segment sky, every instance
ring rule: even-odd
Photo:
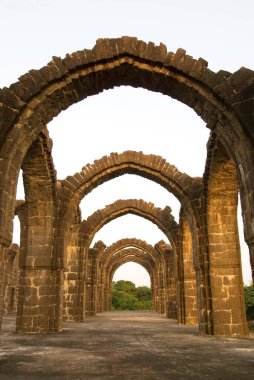
[[[179,48],[184,48],[188,54],[197,59],[201,57],[208,61],[209,68],[214,71],[225,70],[233,72],[243,66],[254,69],[254,55],[252,47],[254,38],[253,18],[254,10],[254,0],[223,0],[217,1],[181,0],[0,0],[0,87],[8,86],[29,70],[42,68],[55,56],[63,57],[67,54],[86,48],[91,49],[99,37],[111,38],[125,35],[134,36],[147,42],[164,43],[170,51],[175,51]],[[134,150],[160,155],[180,170],[192,176],[202,176],[206,157],[206,148],[209,132],[202,120],[188,107],[168,97],[141,89],[135,89],[128,87],[120,87],[88,98],[64,111],[48,125],[50,135],[53,140],[53,156],[58,178],[61,179],[80,171],[84,165],[111,153],[127,150]],[[119,199],[141,198],[162,208],[169,205],[176,220],[178,220],[179,204],[175,197],[159,185],[135,175],[125,175],[101,185],[85,197],[81,203],[82,217],[86,218],[96,210]],[[109,245],[120,239],[134,237],[144,240],[153,245],[160,240],[168,241],[166,236],[153,224],[139,217],[128,215],[107,224],[96,234],[92,244],[99,240]],[[141,270],[136,263],[121,267],[113,280],[128,279],[139,285],[149,285],[149,277],[145,270]],[[249,260],[247,249],[241,237],[244,282],[248,284],[251,278]],[[15,223],[14,242],[19,240],[18,223]],[[17,198],[22,198],[22,184],[20,184]],[[239,229],[242,237],[242,225]]]

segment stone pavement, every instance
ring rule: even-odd
[[[136,312],[125,311],[121,312],[106,312],[95,317],[88,318],[82,323],[66,323],[63,332],[56,334],[34,335],[18,335],[14,332],[14,317],[5,317],[1,336],[0,357],[0,380],[61,379],[95,379],[134,380],[144,379],[148,380],[165,379],[179,380],[183,379],[240,380],[249,380],[254,378],[254,334],[247,338],[202,337],[198,335],[197,328],[177,324],[161,315],[150,312]]]

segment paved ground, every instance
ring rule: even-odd
[[[66,323],[63,333],[42,335],[18,335],[14,333],[14,320],[12,316],[5,319],[2,334],[0,338],[0,379],[28,380],[33,379],[65,380],[92,379],[137,380],[141,379],[152,380],[163,379],[186,380],[193,379],[250,380],[254,378],[254,334],[249,338],[230,338],[202,337],[198,335],[197,329],[178,325],[162,316],[151,312],[106,312],[94,318],[88,318],[83,324]]]

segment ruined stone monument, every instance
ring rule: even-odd
[[[134,261],[145,267],[151,278],[154,310],[186,324],[199,324],[200,334],[233,335],[248,335],[245,311],[237,221],[238,191],[241,199],[245,239],[248,245],[253,276],[254,267],[254,72],[243,67],[234,73],[224,71],[212,72],[204,59],[194,59],[179,48],[176,53],[168,52],[165,45],[155,46],[152,42],[146,43],[130,36],[114,39],[99,39],[92,50],[84,50],[69,54],[63,59],[57,57],[39,70],[31,70],[9,87],[0,90],[0,290],[1,313],[17,310],[17,332],[45,333],[61,331],[63,320],[83,321],[86,316],[109,309],[112,279],[115,270],[125,262]],[[52,145],[46,125],[63,110],[91,95],[98,94],[104,90],[126,85],[155,91],[176,99],[190,107],[202,118],[210,132],[204,178],[193,178],[181,172],[161,157],[135,152],[111,153],[61,181],[56,178],[51,151]],[[133,173],[156,182],[175,195],[181,204],[179,225],[175,221],[168,206],[163,210],[141,200],[120,200],[93,214],[86,220],[82,220],[79,207],[81,200],[96,187],[111,179],[127,173]],[[108,248],[101,241],[90,247],[93,236],[103,225],[126,213],[133,213],[154,222],[167,236],[171,244],[159,242],[153,247],[134,238],[117,242]],[[13,217],[17,214],[21,224],[21,242],[19,248],[12,246]],[[19,173],[22,168],[26,201],[16,201],[16,190]],[[18,257],[18,264],[12,265],[14,257]],[[13,282],[13,272],[18,280],[19,284]]]

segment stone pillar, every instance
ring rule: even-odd
[[[16,244],[12,244],[8,249],[7,265],[6,276],[6,288],[4,302],[4,314],[15,314],[17,310],[17,302],[19,283],[20,272],[19,267],[19,246]]]
[[[248,335],[248,328],[246,318],[246,314],[243,290],[243,285],[241,272],[241,268],[238,261],[231,258],[227,264],[224,260],[212,260],[210,270],[212,289],[213,317],[214,317],[214,335]]]
[[[103,312],[104,304],[104,287],[103,274],[102,263],[100,260],[98,263],[98,267],[97,284],[97,301],[96,312],[100,313]]]
[[[172,250],[165,254],[166,269],[167,268],[166,272],[167,294],[167,301],[166,314],[167,318],[173,319],[177,319],[177,292],[176,271],[176,261],[175,256],[173,251]]]
[[[154,286],[154,298],[155,310],[156,312],[160,312],[160,303],[159,286],[160,288],[159,281],[159,273],[156,273],[156,278]]]
[[[90,248],[88,251],[87,265],[86,278],[85,302],[85,316],[94,316],[96,313],[96,308],[97,286],[97,265],[98,253],[97,249]]]
[[[106,311],[110,311],[112,308],[112,279],[111,277],[108,285],[107,296],[107,306]]]
[[[6,286],[6,276],[7,260],[8,250],[8,246],[3,243],[1,244],[0,242],[0,328],[1,326],[3,313],[4,311],[4,301]]]
[[[104,275],[105,275],[104,270],[103,262],[104,252],[106,246],[102,241],[98,241],[94,246],[94,249],[98,250],[97,251],[96,272],[96,293],[97,291],[96,298],[96,312],[103,312],[104,306],[104,282],[105,284]]]
[[[61,303],[61,288],[63,285],[63,271],[58,267],[51,264],[56,261],[53,257],[54,240],[53,229],[46,224],[41,224],[43,216],[32,216],[32,205],[25,204],[17,210],[20,221],[21,229],[21,235],[20,258],[19,262],[20,270],[20,283],[17,312],[17,323],[16,328],[17,332],[43,333],[56,332],[62,330],[61,309],[59,306]],[[48,212],[51,213],[53,209],[49,208]],[[47,209],[42,210],[47,214]]]
[[[152,306],[152,310],[155,311],[155,283],[154,279],[155,275],[153,272],[153,275],[151,277],[151,296]]]
[[[175,318],[176,314],[176,262],[175,257],[173,253],[171,245],[167,244],[161,240],[155,245],[155,249],[158,251],[160,259],[160,269],[159,274],[160,272],[160,283],[159,287],[162,295],[160,304],[161,302],[160,312],[164,314],[165,313],[168,318]]]
[[[84,295],[84,283],[85,279],[84,268],[84,249],[82,246],[81,232],[80,225],[77,220],[77,222],[71,225],[69,230],[67,242],[65,264],[64,283],[64,287],[63,291],[64,295],[63,316],[64,321],[72,321],[79,322],[83,321]]]
[[[61,273],[59,270],[45,269],[39,269],[38,267],[33,269],[23,266],[20,272],[20,287],[17,312],[17,322],[16,331],[21,332],[42,333],[57,332],[61,330],[62,326],[60,323],[59,316],[55,314],[56,305],[59,301],[58,296],[62,282]]]
[[[177,317],[178,323],[183,324],[185,323],[185,311],[184,292],[184,279],[183,264],[183,260],[181,252],[178,257],[177,270]]]
[[[181,246],[181,251],[183,270],[183,288],[184,300],[183,298],[184,306],[184,324],[197,324],[199,320],[198,317],[197,287],[196,284],[196,273],[194,269],[193,258],[193,246],[192,237],[189,225],[184,215],[182,215],[180,226]]]
[[[109,280],[107,274],[108,273],[105,273],[104,282],[104,289],[103,306],[103,311],[109,311],[111,308],[111,302],[109,302],[110,294],[110,287]]]
[[[161,270],[159,274],[159,287],[158,291],[159,303],[159,310],[158,310],[160,314],[164,314],[165,310],[165,291],[164,278],[162,270]]]
[[[223,155],[218,148],[214,154],[209,183],[207,202],[207,225],[209,249],[210,272],[214,331],[214,335],[247,335],[248,333],[241,265],[240,250],[237,221],[237,213],[238,191],[237,177],[234,165],[225,153]]]

